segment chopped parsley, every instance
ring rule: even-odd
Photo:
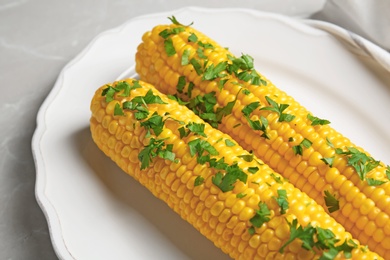
[[[159,35],[160,36],[165,39],[166,39],[172,35],[177,34],[181,33],[179,32],[184,32],[185,30],[185,28],[183,27],[175,27],[177,28],[167,29],[166,29],[160,32]]]
[[[304,146],[306,148],[310,148],[312,144],[313,143],[309,140],[305,138],[301,141],[301,143],[295,146],[293,146],[293,148],[294,154],[299,155],[303,155],[303,150]]]
[[[342,155],[346,155],[348,158],[348,165],[352,166],[355,169],[361,180],[365,180],[366,178],[367,173],[368,173],[375,168],[380,165],[380,162],[375,160],[371,157],[353,147],[346,147],[347,151],[344,151],[340,148],[336,148],[336,153]]]
[[[125,115],[124,112],[119,103],[116,103],[114,109],[114,115],[116,116],[120,115],[118,116],[123,116]]]
[[[141,170],[148,168],[154,157],[159,157],[166,160],[175,161],[175,155],[172,151],[173,146],[171,145],[166,145],[164,141],[168,138],[160,139],[150,138],[149,143],[149,144],[145,146],[143,150],[139,153],[138,158],[140,160],[141,164]]]
[[[204,178],[201,176],[197,176],[195,179],[194,186],[196,186],[194,187],[199,186],[204,183]]]
[[[213,80],[219,77],[223,77],[224,75],[225,74],[221,74],[225,69],[226,71],[227,63],[228,62],[224,61],[219,63],[215,66],[214,66],[213,62],[211,65],[207,66],[204,72],[202,79],[205,80]],[[203,58],[208,58],[206,57],[205,57]]]
[[[326,142],[329,147],[334,148],[334,146],[330,139],[327,137],[326,138]]]
[[[385,172],[388,179],[390,179],[390,166],[389,164],[386,168],[386,171]]]
[[[277,183],[282,184],[283,182],[282,178],[279,176],[277,176],[273,173],[270,174],[270,175]]]
[[[336,237],[334,233],[329,229],[325,229],[318,227],[314,227],[309,223],[306,227],[298,226],[298,222],[296,218],[290,223],[289,221],[288,223],[290,227],[290,237],[288,241],[280,248],[279,252],[283,253],[286,246],[288,245],[296,239],[300,239],[302,243],[302,248],[314,252],[314,247],[322,251],[322,256],[318,259],[325,260],[329,260],[333,259],[341,252],[343,252],[345,258],[351,258],[351,253],[353,249],[357,248],[357,244],[350,240],[345,240],[343,244],[336,246],[339,241]]]
[[[277,189],[278,197],[274,197],[274,198],[277,202],[280,208],[280,214],[285,214],[287,209],[289,208],[289,204],[287,198],[287,191],[282,189],[279,189],[278,191]]]
[[[329,165],[329,167],[333,167],[333,163],[335,158],[333,155],[333,157],[323,158],[320,159],[327,165]]]
[[[247,179],[247,174],[240,169],[238,165],[235,162],[235,164],[227,166],[225,170],[227,172],[224,174],[220,172],[219,172],[213,176],[212,180],[213,184],[220,188],[222,190],[221,191],[225,192],[233,190],[235,182],[238,180],[242,181],[242,182],[246,183]]]
[[[186,126],[190,132],[194,133],[195,135],[199,135],[205,137],[207,137],[208,136],[204,133],[205,125],[206,124],[200,123],[191,122],[186,125]]]
[[[108,103],[112,101],[113,99],[114,101],[114,95],[115,93],[120,91],[120,90],[111,86],[106,87],[108,88],[103,89],[102,93],[102,97],[103,96],[107,97],[105,99],[105,101]]]
[[[254,156],[252,152],[251,152],[248,154],[238,155],[237,157],[242,159],[247,162],[252,162],[254,160]]]
[[[324,197],[325,203],[327,207],[329,212],[331,213],[336,211],[339,210],[339,202],[336,198],[335,195],[333,195],[327,190],[324,191],[325,196]]]
[[[241,198],[243,198],[248,195],[244,193],[239,193],[235,196],[240,199]]]
[[[196,42],[198,41],[198,37],[195,35],[197,34],[191,33],[189,37],[188,36],[188,41],[191,42],[197,43]]]
[[[164,125],[164,121],[162,116],[161,116],[156,112],[154,112],[148,119],[142,122],[141,123],[140,125],[144,127],[147,131],[146,137],[150,137],[150,130],[154,130],[153,131],[154,134],[157,138],[163,130]]]
[[[168,56],[168,57],[172,56],[176,54],[176,51],[174,47],[173,42],[171,38],[168,38],[164,40],[164,47],[165,51]]]
[[[181,24],[176,18],[175,16],[171,16],[173,17],[168,17],[168,18],[173,24],[178,25],[184,26],[187,27],[193,25],[193,22],[189,23],[191,24],[185,25]]]
[[[225,139],[225,142],[226,146],[231,147],[235,146],[236,144],[232,141],[229,139]]]
[[[259,171],[259,167],[255,166],[256,167],[248,167],[247,171],[252,174],[254,174]]]
[[[366,180],[369,186],[378,186],[383,184],[387,182],[388,181],[384,181],[371,178],[366,178]]]
[[[270,220],[271,213],[266,203],[262,202],[261,202],[258,204],[259,208],[260,209],[256,210],[255,214],[250,220],[250,221],[253,226],[253,227],[260,228],[262,225]],[[251,230],[250,228],[250,232],[251,234]],[[252,235],[254,233],[253,231]],[[253,230],[254,232],[254,229]]]
[[[178,82],[176,88],[178,92],[179,93],[183,93],[183,90],[186,84],[186,78],[185,76],[181,76],[178,78]]]
[[[279,116],[279,122],[284,122],[282,121],[290,122],[295,118],[295,117],[296,116],[285,113],[282,112],[290,106],[287,104],[279,104],[269,97],[267,96],[265,97],[270,106],[259,108],[262,110],[268,110],[274,112],[276,112]]]
[[[329,121],[325,119],[321,119],[317,117],[313,116],[310,114],[308,114],[307,117],[311,122],[312,127],[313,126],[318,125],[323,125],[330,124],[330,121]]]
[[[295,219],[290,223],[289,221],[288,223],[290,227],[290,237],[289,239],[279,250],[280,253],[283,253],[285,247],[296,239],[300,239],[302,242],[302,247],[306,249],[307,250],[312,250],[313,245],[314,247],[314,242],[315,228],[309,223],[306,227],[298,226],[298,221],[299,220]]]
[[[202,72],[202,67],[199,60],[195,59],[196,58],[191,58],[189,62],[193,67],[198,75],[201,75],[203,71]]]
[[[213,49],[214,47],[212,44],[208,43],[204,43],[200,41],[197,42],[200,47],[207,49]]]
[[[253,102],[249,104],[244,107],[241,112],[242,112],[244,116],[249,117],[252,112],[259,107],[260,107],[260,102]]]
[[[167,104],[158,96],[153,94],[152,90],[150,90],[144,95],[146,96],[138,96],[129,101],[125,101],[123,104],[123,109],[135,110],[136,112],[134,113],[135,117],[137,120],[141,120],[147,118],[149,114],[149,111],[147,107],[148,104]]]
[[[266,83],[255,70],[254,67],[254,61],[252,57],[248,55],[243,55],[240,57],[234,57],[230,55],[228,55],[228,59],[232,62],[227,65],[227,70],[229,74],[233,74],[240,80],[247,82],[249,82],[254,85],[266,85]]]
[[[181,64],[182,66],[190,64],[189,63],[189,58],[191,53],[189,49],[185,49],[183,52],[181,60]]]
[[[192,157],[196,155],[197,155],[197,159],[198,163],[203,164],[204,164],[209,161],[210,161],[210,155],[218,155],[219,153],[208,141],[198,138],[189,142],[188,144],[190,151],[190,153]]]

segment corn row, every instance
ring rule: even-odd
[[[335,259],[341,259],[346,256],[355,259],[382,259],[378,255],[363,247],[315,201],[285,180],[260,160],[233,141],[231,137],[205,123],[190,110],[163,95],[152,86],[143,82],[129,79],[103,86],[97,90],[91,102],[91,112],[90,127],[93,140],[104,153],[117,163],[120,168],[138,181],[209,239],[224,252],[236,259],[318,259],[323,253],[334,254]],[[311,231],[312,239],[306,240],[306,249],[302,245],[304,239],[291,239],[294,230],[302,233]],[[231,173],[239,173],[235,178],[228,180]],[[326,235],[325,239],[319,236]]]
[[[250,56],[237,57],[200,32],[191,27],[175,23],[171,25],[159,25],[144,34],[136,54],[136,70],[141,79],[152,84],[163,93],[176,96],[192,105],[200,96],[207,105],[207,98],[214,97],[215,101],[214,112],[217,118],[214,122],[220,130],[230,135],[244,148],[251,151],[257,156],[324,207],[328,206],[324,199],[324,193],[332,194],[338,201],[340,209],[332,213],[333,217],[365,245],[390,260],[390,184],[387,179],[390,174],[390,167],[373,159],[367,152],[351,143],[349,139],[339,133],[322,119],[317,118],[284,92],[276,87],[267,79],[251,67],[253,61]],[[353,164],[353,160],[363,156],[365,161]],[[228,70],[235,66],[240,67],[233,72]],[[210,114],[210,110],[203,111],[205,116]],[[253,106],[257,109],[247,110]],[[363,166],[367,167],[359,172]],[[313,125],[314,121],[320,124]],[[212,101],[208,105],[214,105]]]

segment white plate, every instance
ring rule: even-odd
[[[282,16],[239,9],[214,9],[186,8],[167,13],[145,16],[134,19],[119,27],[101,34],[79,55],[63,69],[52,91],[40,109],[37,120],[38,125],[32,143],[37,172],[36,193],[37,199],[48,220],[52,240],[56,253],[63,259],[229,259],[223,253],[171,210],[162,202],[156,199],[144,188],[122,172],[96,148],[89,134],[90,100],[95,90],[102,85],[116,79],[121,73],[134,64],[134,55],[143,33],[159,23],[168,23],[168,16],[174,15],[184,23],[195,22],[194,26],[238,54],[246,52],[255,58],[257,68],[281,88],[293,96],[317,116],[331,120],[334,127],[371,152],[374,157],[390,164],[390,122],[389,118],[390,104],[390,73],[379,66],[369,57],[353,51],[348,44],[341,43],[328,33],[313,26],[310,22],[293,20]]]

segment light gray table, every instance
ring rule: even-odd
[[[224,7],[241,7],[265,11],[275,12],[296,17],[308,17],[320,10],[323,6],[325,0],[286,0],[259,0],[241,1],[227,0],[223,1],[211,0],[186,1],[150,0],[78,1],[74,0],[64,1],[36,0],[0,0],[0,126],[0,241],[0,259],[57,259],[53,249],[46,220],[36,201],[34,192],[35,180],[35,168],[31,148],[31,139],[35,129],[37,111],[52,88],[62,68],[90,42],[100,32],[115,27],[136,16],[149,13],[173,10],[190,5],[194,5],[213,8]]]

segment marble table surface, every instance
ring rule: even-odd
[[[211,0],[185,1],[173,0],[134,0],[62,1],[38,0],[0,0],[0,135],[0,259],[57,259],[50,238],[47,221],[38,204],[35,195],[35,181],[36,173],[31,146],[31,141],[36,125],[36,118],[38,110],[53,86],[62,68],[83,49],[97,35],[101,32],[120,25],[131,18],[144,14],[171,10],[190,5],[213,8],[226,7],[241,7],[278,13],[294,17],[309,17],[321,10],[326,2],[321,0],[251,0],[243,1],[227,0],[223,1]]]

